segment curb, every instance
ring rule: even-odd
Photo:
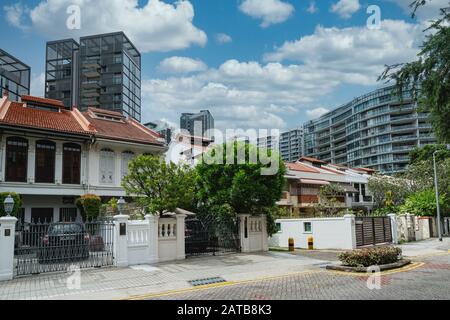
[[[326,268],[328,270],[341,271],[345,272],[360,273],[367,273],[372,271],[371,267],[354,267],[338,265],[327,265]],[[381,265],[375,267],[379,267],[380,271],[384,271],[389,270],[401,268],[411,263],[411,260],[404,259],[394,263]]]

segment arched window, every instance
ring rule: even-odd
[[[63,145],[63,184],[80,184],[81,164],[81,146],[77,144],[71,143],[67,143]]]
[[[127,174],[128,176],[128,168],[129,162],[133,159],[135,155],[133,152],[129,151],[126,151],[122,153],[121,172],[121,176],[122,180]]]
[[[99,179],[100,183],[107,184],[113,184],[114,182],[115,164],[115,154],[113,150],[109,149],[102,149],[100,152],[99,175],[100,173]]]
[[[27,173],[28,151],[28,142],[26,139],[19,137],[9,137],[6,141],[6,181],[17,182],[27,182]]]
[[[55,175],[55,160],[56,146],[54,142],[45,140],[40,140],[36,142],[36,149],[35,172],[35,183],[54,183]]]

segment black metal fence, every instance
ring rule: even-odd
[[[25,223],[18,223],[16,228],[14,256],[14,276],[19,276],[44,273],[49,272],[63,272],[73,268],[90,268],[108,266],[113,264],[113,247],[114,225],[112,220],[108,219],[94,221],[80,222],[48,223],[49,222]]]

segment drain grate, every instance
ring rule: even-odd
[[[226,280],[220,277],[214,277],[210,278],[199,279],[188,281],[191,285],[196,286],[208,285],[210,284],[221,283],[226,282]]]

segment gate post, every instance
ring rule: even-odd
[[[343,217],[346,223],[347,234],[349,237],[348,249],[354,249],[357,247],[356,238],[356,224],[355,215],[351,214],[347,214]]]
[[[124,267],[128,266],[128,244],[127,239],[128,219],[128,215],[115,215],[114,218],[114,240],[113,244],[114,252],[114,265],[120,267]]]
[[[239,214],[240,227],[239,230],[240,234],[240,238],[241,252],[245,253],[246,252],[250,252],[250,242],[248,224],[248,220],[250,216],[250,214]]]
[[[268,241],[269,239],[267,231],[267,215],[263,214],[261,217],[262,221],[262,251],[265,252],[269,251],[269,246]]]
[[[390,220],[391,229],[392,241],[394,244],[398,244],[399,243],[397,218],[396,214],[388,214],[388,216]]]
[[[15,233],[15,226],[18,218],[8,216],[0,218],[0,281],[12,280],[14,275],[14,255]]]
[[[176,216],[176,230],[177,246],[176,244],[177,250],[177,255],[176,259],[179,260],[183,260],[186,258],[185,251],[185,219],[187,215],[182,213],[177,213]]]
[[[145,220],[148,222],[149,226],[149,246],[150,250],[149,257],[149,263],[157,263],[159,260],[159,236],[158,232],[159,224],[159,215],[158,215],[149,214],[145,216]]]

